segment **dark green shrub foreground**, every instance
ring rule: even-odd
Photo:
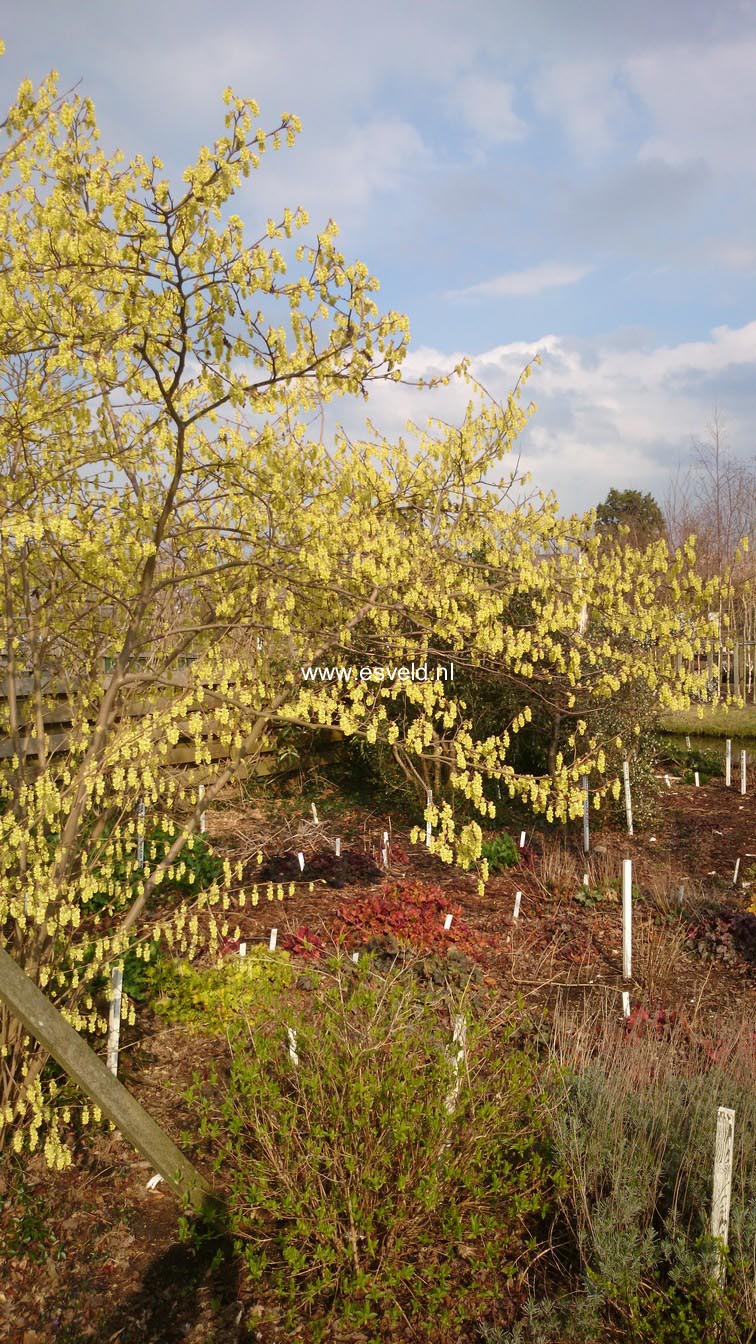
[[[311,1340],[332,1339],[347,1329],[363,1340],[400,1339],[456,1340],[460,1326],[486,1316],[494,1320],[510,1279],[526,1267],[534,1246],[533,1234],[548,1208],[555,1180],[546,1135],[546,1094],[535,1058],[514,1046],[511,1027],[468,1021],[467,1065],[461,1069],[458,1099],[451,1114],[446,1108],[452,1092],[451,1020],[467,1008],[463,998],[444,1009],[405,967],[382,975],[366,961],[333,963],[314,980],[304,1012],[292,1009],[282,994],[263,1021],[229,1032],[230,1062],[226,1073],[198,1081],[190,1093],[202,1138],[210,1143],[218,1179],[229,1194],[230,1225],[249,1277],[289,1331],[302,1326]],[[286,1028],[295,1030],[298,1066],[289,1057]]]

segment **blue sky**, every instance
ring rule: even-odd
[[[412,332],[411,375],[447,368],[463,353],[492,392],[505,397],[525,362],[538,350],[544,359],[527,388],[538,409],[522,438],[522,463],[538,488],[555,491],[564,510],[588,508],[614,487],[649,490],[662,500],[672,468],[688,457],[692,436],[704,437],[716,403],[732,454],[753,462],[756,439],[756,1],[637,0],[630,6],[598,0],[533,0],[526,6],[505,0],[384,0],[377,6],[219,0],[211,6],[191,0],[132,0],[128,7],[94,0],[27,0],[0,20],[7,53],[0,66],[6,105],[22,77],[40,78],[51,68],[94,99],[106,147],[159,155],[177,172],[222,128],[222,88],[258,99],[264,124],[273,126],[283,110],[298,113],[304,126],[295,148],[271,158],[245,188],[238,210],[252,228],[285,205],[306,207],[314,229],[333,216],[340,225],[342,251],[365,261],[381,281],[381,302],[409,314]],[[457,415],[465,398],[460,388],[430,399],[400,386],[377,389],[369,414],[389,432],[427,412]],[[366,408],[341,404],[338,413],[353,432]]]

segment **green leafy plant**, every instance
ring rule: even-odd
[[[266,947],[256,946],[245,957],[229,956],[218,966],[201,968],[182,961],[159,964],[150,979],[155,995],[153,1006],[162,1017],[196,1031],[223,1032],[243,1024],[263,1011],[272,994],[291,983],[293,975],[288,952],[281,950],[271,953]]]
[[[519,858],[518,850],[514,840],[508,833],[504,832],[483,844],[480,856],[488,861],[489,872],[493,873],[518,864]]]
[[[273,1293],[278,1321],[290,1332],[306,1327],[311,1340],[331,1339],[347,1328],[374,1342],[399,1329],[420,1340],[454,1330],[500,1297],[549,1202],[551,1182],[544,1108],[535,1084],[540,1067],[533,1057],[514,1046],[512,1026],[469,1023],[466,1066],[460,1066],[458,1097],[449,1104],[452,1077],[450,1021],[437,994],[420,992],[417,979],[404,967],[381,976],[366,957],[360,964],[332,960],[300,1011],[279,996],[252,1031],[233,1037],[229,1070],[196,1081],[188,1094],[219,1178],[227,1187],[231,1227],[251,1282]],[[295,1032],[297,1064],[287,1050],[286,1026]],[[451,1004],[451,1015],[470,1007],[465,998]]]

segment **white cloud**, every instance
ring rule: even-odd
[[[532,93],[534,104],[542,115],[556,122],[578,156],[591,159],[613,148],[623,125],[632,113],[626,91],[620,86],[616,64],[602,59],[558,61],[544,69],[533,82]]]
[[[458,82],[451,98],[451,107],[460,114],[467,127],[482,140],[491,144],[505,143],[522,139],[527,133],[527,125],[515,112],[513,106],[514,86],[510,83],[482,75],[469,74]]]
[[[542,263],[533,267],[506,273],[461,289],[448,291],[446,297],[455,299],[478,298],[489,298],[536,295],[548,289],[576,284],[594,269],[587,265],[572,265],[556,263]]]
[[[646,331],[631,328],[595,341],[578,341],[552,333],[532,342],[517,341],[471,355],[472,374],[494,395],[504,400],[525,367],[540,352],[542,359],[523,390],[523,406],[532,398],[538,408],[518,442],[522,470],[532,472],[533,484],[545,492],[555,491],[563,512],[583,511],[603,499],[611,487],[649,490],[662,502],[674,465],[689,453],[691,438],[703,434],[717,400],[728,424],[728,443],[735,454],[747,459],[754,453],[751,427],[756,416],[756,321],[739,328],[717,327],[706,338],[670,346],[653,346]],[[368,409],[372,421],[390,436],[402,432],[408,418],[422,424],[430,414],[452,423],[460,420],[470,394],[467,384],[455,381],[448,387],[424,393],[398,384],[378,384],[373,388]],[[403,373],[408,380],[449,372],[464,354],[425,347],[410,352]],[[332,410],[358,438],[363,430],[362,412],[356,404],[336,403]]]

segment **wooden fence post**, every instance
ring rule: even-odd
[[[222,1200],[152,1117],[110,1071],[105,1063],[89,1046],[4,949],[0,949],[0,999],[51,1056],[55,1059],[89,1099],[97,1105],[181,1198],[186,1197],[197,1212],[213,1216],[222,1210]]]
[[[717,1114],[711,1221],[711,1235],[720,1243],[720,1251],[717,1275],[718,1282],[723,1285],[725,1277],[725,1260],[722,1252],[727,1248],[728,1240],[733,1158],[735,1110],[719,1106]]]

